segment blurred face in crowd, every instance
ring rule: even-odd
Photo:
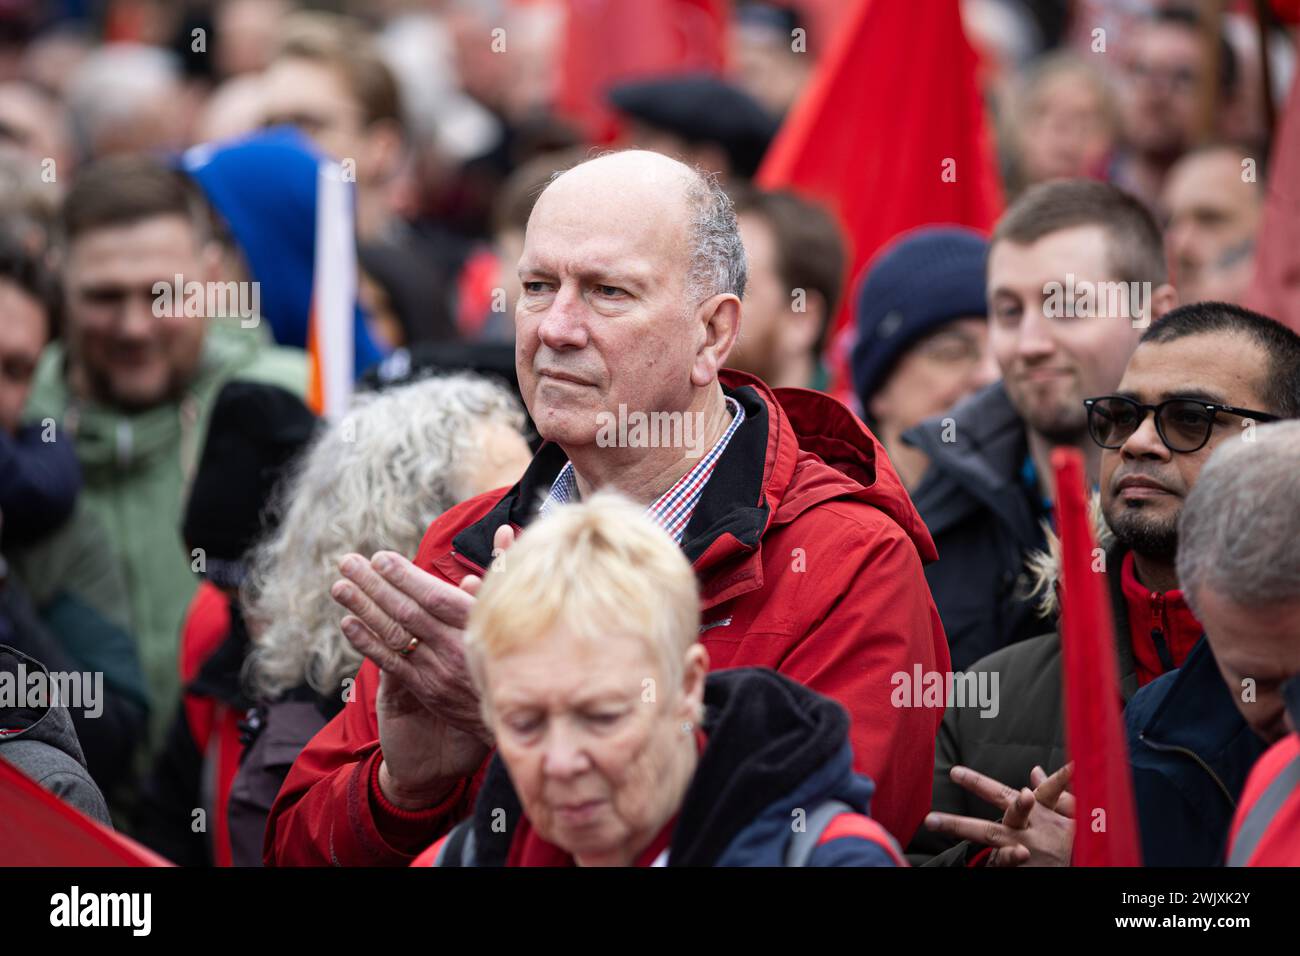
[[[1049,74],[1042,84],[1028,94],[1018,128],[1018,147],[1025,177],[1029,184],[1059,178],[1074,178],[1095,175],[1099,172],[1112,148],[1114,138],[1103,95],[1089,75],[1079,70],[1066,69]]]
[[[324,63],[300,57],[281,57],[273,62],[264,75],[262,93],[265,125],[292,125],[297,127],[327,155],[338,161],[350,158],[357,162],[358,178],[368,171],[364,138],[366,119],[363,107],[352,94],[341,74]]]
[[[0,279],[0,351],[0,429],[12,433],[17,429],[41,352],[48,338],[47,316],[44,306],[18,285],[4,279]]]
[[[154,315],[154,284],[162,281],[172,288],[179,273],[185,282],[205,282],[214,274],[220,252],[213,246],[204,247],[190,222],[180,215],[165,215],[86,231],[70,243],[64,275],[68,320],[69,351],[73,358],[74,386],[95,398],[126,409],[147,408],[173,399],[189,384],[198,368],[205,334],[205,318],[185,315],[182,307]]]
[[[26,84],[15,82],[0,84],[0,149],[12,151],[37,163],[47,158],[55,160],[55,169],[58,174],[66,174],[66,118],[62,104],[38,93]]]
[[[683,727],[697,719],[707,658],[697,644],[688,654],[682,686],[667,688],[660,660],[649,641],[613,634],[598,642],[558,627],[541,640],[484,663],[485,696],[496,743],[529,820],[543,838],[571,853],[582,865],[629,865],[673,815],[693,767],[694,739]],[[655,682],[651,701],[645,698],[647,676]]]
[[[733,25],[730,59],[737,84],[775,115],[783,115],[795,102],[807,81],[812,60],[807,53],[794,51],[795,38],[777,29],[749,23]]]
[[[996,380],[999,374],[988,343],[988,322],[986,318],[973,316],[953,320],[916,342],[899,360],[882,385],[870,399],[869,415],[879,424],[881,434],[898,435],[917,424],[952,407],[964,397]]]
[[[1300,603],[1299,599],[1268,605],[1242,604],[1208,584],[1198,589],[1195,596],[1198,613],[1220,671],[1232,694],[1236,707],[1253,731],[1266,742],[1276,742],[1289,732],[1281,687],[1300,671]],[[1246,692],[1248,680],[1253,682],[1253,701]]]
[[[1076,285],[1114,281],[1107,253],[1108,238],[1103,226],[1085,225],[1052,232],[1027,245],[1001,239],[990,248],[988,266],[989,338],[1011,402],[1031,429],[1055,443],[1077,442],[1085,433],[1086,419],[1083,398],[1113,392],[1143,330],[1128,316],[1111,316],[1108,309],[1094,309],[1096,314],[1048,316],[1052,283],[1064,285],[1072,274]]]
[[[764,216],[748,213],[739,215],[739,229],[748,259],[748,273],[743,323],[740,335],[728,361],[731,367],[748,371],[774,386],[791,385],[806,386],[807,382],[784,381],[783,370],[813,352],[825,314],[825,304],[820,295],[807,290],[802,302],[803,310],[797,311],[794,290],[782,279],[779,247],[772,227]]]
[[[1157,433],[1153,414],[1149,416],[1119,450],[1102,450],[1100,480],[1102,506],[1106,521],[1121,543],[1137,553],[1163,561],[1172,561],[1176,553],[1178,516],[1205,462],[1221,442],[1243,439],[1245,419],[1221,413],[1204,448],[1181,454],[1168,450]],[[1147,342],[1138,346],[1115,393],[1145,404],[1157,404],[1170,398],[1185,397],[1274,414],[1262,394],[1269,365],[1266,351],[1247,337],[1229,332],[1187,336],[1167,342]]]
[[[1125,137],[1139,153],[1169,159],[1176,157],[1193,139],[1197,123],[1198,87],[1204,65],[1200,38],[1194,29],[1178,24],[1142,23],[1134,31],[1121,91]]]
[[[1253,276],[1254,242],[1262,212],[1261,190],[1257,182],[1247,181],[1240,154],[1228,148],[1190,154],[1173,167],[1166,181],[1162,201],[1169,218],[1165,236],[1168,259],[1184,302],[1223,301],[1239,303],[1244,297]]]
[[[223,41],[217,45],[216,54],[220,75],[227,77],[255,73],[264,69],[272,57],[281,20],[289,11],[288,4],[279,0],[228,0],[217,5],[214,12],[216,33]]]
[[[516,363],[521,392],[540,434],[570,450],[595,444],[604,412],[616,414],[620,405],[640,413],[684,411],[701,404],[700,393],[711,384],[732,346],[740,307],[734,296],[713,295],[697,303],[686,300],[691,250],[688,202],[685,197],[688,171],[679,164],[650,152],[630,151],[596,159],[565,172],[540,195],[529,220],[518,272],[522,288],[516,311]]]

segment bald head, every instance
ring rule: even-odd
[[[745,255],[732,205],[715,178],[662,154],[645,150],[627,150],[603,154],[555,175],[534,208],[534,217],[542,206],[554,214],[556,205],[581,217],[594,215],[609,218],[632,229],[646,229],[668,243],[673,270],[682,270],[684,305],[688,307],[708,296],[725,292],[742,297],[746,279]]]

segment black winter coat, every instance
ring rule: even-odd
[[[928,454],[931,464],[912,498],[936,545],[940,559],[924,569],[948,639],[953,669],[962,671],[981,658],[1005,646],[1041,633],[1044,625],[1018,587],[1029,551],[1046,549],[1046,540],[1021,476],[1028,449],[1024,425],[999,382],[968,397],[950,411],[926,421],[905,433],[903,440]]]

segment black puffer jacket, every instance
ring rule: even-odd
[[[940,559],[924,569],[948,639],[953,669],[962,671],[977,660],[1005,646],[1043,632],[1043,624],[1018,586],[1027,553],[1047,546],[1032,499],[1025,489],[1021,473],[1029,450],[1024,425],[999,382],[963,400],[949,412],[926,421],[905,433],[903,440],[928,454],[930,466],[912,498],[936,545]]]

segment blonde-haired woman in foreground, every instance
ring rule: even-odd
[[[905,865],[891,837],[866,815],[873,785],[853,771],[846,712],[837,704],[770,670],[743,667],[706,676],[709,657],[699,641],[699,600],[694,572],[674,541],[633,503],[604,492],[581,504],[562,506],[533,525],[494,564],[482,583],[467,629],[468,664],[498,750],[485,775],[473,815],[418,857],[414,865],[600,866]]]

